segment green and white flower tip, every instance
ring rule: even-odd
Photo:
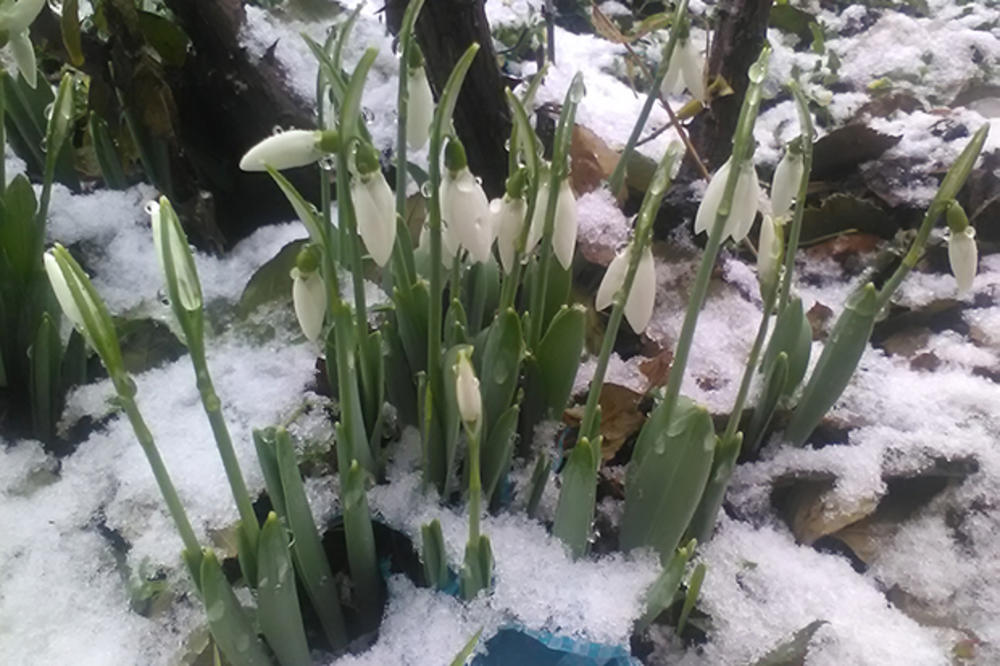
[[[200,309],[203,303],[201,288],[194,263],[193,255],[177,215],[166,197],[161,197],[159,202],[151,201],[146,204],[146,212],[150,215],[155,249],[160,268],[165,277],[169,295],[185,310],[189,312]]]
[[[55,249],[63,247],[57,244],[55,248],[46,251],[43,256],[44,266],[54,293],[64,314],[78,330],[82,332],[93,347],[91,338],[86,330],[84,318],[73,296],[64,274],[55,255]]]
[[[776,167],[772,182],[770,195],[772,215],[776,218],[789,216],[791,214],[793,201],[797,194],[804,170],[804,162],[802,153],[798,146],[798,140],[789,144],[784,155]]]
[[[680,95],[686,87],[696,100],[705,101],[707,91],[704,76],[705,61],[700,50],[687,36],[678,40],[666,73],[661,83],[660,91],[663,96]]]
[[[634,331],[639,334],[645,331],[653,312],[656,293],[656,279],[654,259],[650,247],[643,248],[631,289],[626,298],[624,314],[627,320]],[[621,289],[625,282],[632,245],[616,255],[609,265],[600,285],[595,300],[595,309],[603,310],[613,303],[615,296]]]
[[[370,144],[360,144],[355,155],[355,164],[357,171],[352,177],[350,185],[351,199],[354,206],[358,232],[368,252],[379,267],[384,267],[391,257],[396,235],[396,216],[394,195],[379,166],[377,152]]]
[[[729,237],[738,242],[745,238],[751,227],[758,211],[761,192],[755,169],[752,159],[746,161],[740,169],[736,186],[733,195],[731,211],[723,230],[722,239]],[[696,215],[694,229],[695,233],[710,232],[715,220],[721,202],[732,165],[732,157],[712,176]]]
[[[439,194],[442,219],[448,230],[441,238],[449,237],[444,243],[457,251],[457,245],[466,248],[473,262],[484,263],[490,259],[495,232],[488,200],[479,181],[468,169],[464,148],[458,140],[450,139],[445,149],[445,163],[447,168],[440,185]]]
[[[456,399],[461,418],[468,425],[478,424],[482,415],[482,400],[480,390],[480,384],[471,363],[468,351],[459,352],[457,362],[454,369],[456,378]]]
[[[406,121],[407,142],[410,148],[415,150],[421,148],[427,142],[434,111],[434,100],[427,77],[422,54],[416,44],[410,44],[410,61],[407,67],[407,89],[409,96]]]
[[[762,295],[765,294],[777,284],[780,271],[784,247],[783,229],[784,219],[765,214],[761,224],[757,259],[758,277],[761,288]]]
[[[293,283],[293,304],[298,322],[303,333],[310,342],[315,342],[319,339],[326,313],[326,291],[325,284],[318,270],[320,258],[318,246],[310,244],[302,249],[297,256],[296,265],[290,272]]]
[[[949,261],[952,272],[956,279],[959,294],[966,294],[971,290],[977,270],[978,260],[978,251],[975,239],[975,230],[969,223],[964,210],[957,201],[952,201],[947,210],[947,221],[949,232],[947,237]]]
[[[553,227],[552,246],[554,254],[562,267],[568,270],[571,265],[575,248],[578,224],[576,200],[567,177],[561,181],[557,199]],[[533,249],[541,239],[544,231],[544,223],[550,188],[547,177],[542,180],[539,187],[525,250],[526,253]]]
[[[46,0],[7,0],[0,5],[0,31],[6,32],[12,35],[26,31],[44,7]]]
[[[522,167],[508,178],[505,195],[490,202],[490,212],[493,219],[492,225],[497,235],[497,247],[501,265],[505,273],[510,273],[514,267],[517,242],[523,230],[527,211],[527,204],[524,198],[527,176],[527,169]]]
[[[330,130],[325,131],[313,130],[290,129],[278,131],[255,145],[246,152],[239,163],[239,168],[244,171],[265,171],[267,166],[280,170],[304,166],[317,162],[327,154],[335,152],[339,143],[337,132]]]

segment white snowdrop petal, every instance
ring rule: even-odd
[[[363,177],[354,178],[351,183],[351,197],[354,204],[358,231],[368,252],[380,267],[385,266],[391,256],[395,240],[396,227],[393,194],[381,172],[377,171],[369,176],[366,182]]]
[[[57,261],[50,250],[43,255],[44,265],[50,284],[63,312],[76,328],[82,332],[84,331],[84,320]]]
[[[678,45],[680,52],[680,64],[685,85],[695,99],[704,101],[706,97],[706,88],[704,80],[704,61],[698,48],[691,40],[686,40]]]
[[[621,288],[624,283],[627,271],[629,250],[628,248],[618,253],[608,266],[600,284],[595,299],[595,310],[603,310],[612,304],[615,295]]]
[[[491,202],[490,208],[493,219],[493,226],[496,233],[497,247],[503,269],[507,274],[514,268],[514,259],[517,241],[522,231],[526,212],[526,204],[523,199],[510,199],[506,195],[501,199],[496,199]]]
[[[679,44],[678,44],[671,59],[666,73],[661,82],[660,91],[661,95],[666,96],[675,96],[681,94],[684,89],[684,81],[682,77],[682,70]]]
[[[577,229],[577,218],[576,201],[567,179],[563,179],[557,201],[552,242],[553,251],[561,266],[565,269],[569,269],[572,261],[576,243]]]
[[[793,200],[796,196],[804,168],[804,164],[801,154],[786,151],[775,170],[772,182],[770,198],[772,207],[772,214],[776,217],[790,215]]]
[[[538,244],[544,232],[544,220],[549,194],[548,178],[544,178],[537,189],[536,201],[527,238],[525,249],[526,255],[532,251]]]
[[[770,215],[764,215],[761,224],[757,259],[758,277],[761,285],[773,285],[777,280],[783,249],[783,241],[780,224]]]
[[[8,4],[0,13],[0,30],[13,34],[24,32],[38,16],[45,4],[45,0],[18,0],[14,3]]]
[[[462,420],[468,423],[474,423],[480,420],[482,413],[482,402],[479,381],[466,354],[462,353],[459,357],[456,370],[456,394],[457,404]]]
[[[442,182],[440,191],[442,218],[447,225],[453,241],[467,249],[473,260],[481,263],[489,260],[493,239],[493,227],[489,209],[489,203],[481,186],[469,170],[465,168],[456,174],[446,174]]]
[[[655,265],[651,249],[647,246],[643,252],[638,265],[631,290],[628,296],[625,307],[625,316],[633,330],[637,333],[643,333],[652,316],[655,303],[656,291],[656,282]]]
[[[293,268],[291,273],[293,280],[293,303],[297,319],[304,335],[313,343],[318,339],[322,329],[326,308],[326,292],[324,283],[317,270],[304,276],[297,268]]]
[[[726,227],[726,234],[732,237],[735,242],[742,241],[750,231],[758,210],[758,205],[761,195],[761,191],[752,161],[748,161],[740,172],[733,198],[732,211]]]
[[[705,233],[710,233],[716,217],[731,167],[731,157],[716,172],[710,180],[696,214],[694,229],[694,234]]]
[[[27,30],[10,35],[10,42],[14,58],[19,71],[30,87],[34,89],[37,83],[37,72],[35,52]]]
[[[956,279],[959,294],[964,294],[971,290],[978,266],[978,251],[975,239],[975,231],[972,226],[968,226],[963,231],[950,234],[948,240],[948,252],[951,269]]]
[[[249,149],[241,160],[239,166],[242,171],[264,171],[267,165],[279,170],[303,166],[316,162],[324,155],[318,146],[320,133],[313,130],[290,129],[268,137]]]

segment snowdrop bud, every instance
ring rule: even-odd
[[[318,249],[312,244],[301,250],[297,257],[296,266],[290,272],[293,282],[293,303],[297,319],[302,330],[307,339],[314,343],[320,336],[326,311],[326,292],[325,285],[318,271],[319,257]]]
[[[748,160],[740,170],[733,198],[731,211],[722,235],[723,240],[730,235],[737,243],[747,235],[758,210],[760,195],[760,188],[756,178],[756,173],[752,160]],[[697,212],[694,227],[695,233],[710,232],[715,220],[732,166],[732,157],[712,176]]]
[[[241,160],[239,166],[242,171],[265,171],[267,166],[280,170],[303,166],[316,162],[324,156],[324,151],[320,145],[321,140],[325,142],[330,141],[323,132],[312,130],[289,129],[266,138],[248,150]]]
[[[0,12],[0,30],[13,34],[24,32],[36,18],[45,4],[45,0],[18,0],[14,2],[7,2]]]
[[[948,204],[946,211],[946,221],[949,228],[952,233],[963,232],[969,225],[968,219],[963,207],[957,201],[953,200]]]
[[[447,226],[450,244],[465,247],[474,261],[480,263],[488,261],[495,233],[490,212],[488,199],[478,181],[464,164],[464,151],[457,142],[449,142],[449,148],[456,145],[459,150],[452,150],[449,165],[448,149],[446,149],[446,162],[448,170],[442,179],[439,192],[442,219]],[[454,170],[451,165],[461,165]]]
[[[391,256],[395,241],[396,229],[395,203],[393,193],[379,167],[376,153],[373,164],[369,153],[375,154],[374,148],[367,146],[359,149],[356,163],[360,172],[352,178],[350,185],[351,197],[354,206],[358,232],[374,261],[381,267],[385,266]]]
[[[577,229],[577,210],[575,197],[570,187],[568,177],[561,182],[556,207],[552,243],[554,253],[561,266],[565,269],[569,269],[572,261],[576,243]]]
[[[706,94],[706,88],[703,75],[704,67],[704,60],[699,49],[687,37],[678,41],[666,73],[661,83],[660,92],[664,96],[681,94],[686,87],[696,99],[704,101]]]
[[[948,252],[951,269],[956,279],[959,294],[967,293],[972,287],[977,270],[978,252],[975,240],[975,229],[971,226],[967,226],[962,230],[957,232],[953,230],[948,235]]]
[[[170,299],[187,311],[194,311],[202,307],[202,294],[191,251],[179,220],[167,197],[161,197],[160,202],[149,202],[145,208],[151,219],[154,243],[159,265],[165,277]]]
[[[764,215],[760,230],[758,253],[757,258],[758,274],[762,295],[767,293],[777,282],[784,248],[783,229],[783,218],[776,218],[769,215]]]
[[[13,33],[10,38],[10,42],[13,55],[19,71],[25,80],[32,89],[36,88],[37,80],[37,71],[35,53],[27,29],[17,33]]]
[[[458,353],[458,360],[455,367],[456,384],[455,386],[458,409],[462,419],[467,424],[475,424],[480,421],[482,413],[482,402],[480,390],[480,384],[470,361],[468,351]]]
[[[803,156],[794,144],[789,146],[776,168],[774,174],[771,187],[771,195],[772,213],[774,217],[782,217],[790,215],[792,208],[792,202],[798,192],[804,169]]]
[[[652,315],[655,302],[656,286],[655,266],[651,250],[648,246],[642,252],[633,283],[625,303],[625,316],[635,333],[643,333]],[[612,260],[599,287],[595,300],[595,309],[602,310],[612,304],[615,296],[624,284],[628,267],[629,255],[632,249],[631,245]]]
[[[84,319],[77,305],[63,273],[52,251],[52,249],[43,254],[44,265],[50,284],[63,312],[75,327],[86,335],[89,341],[90,337],[86,332]]]
[[[429,130],[434,111],[434,104],[433,97],[423,65],[408,69],[408,77],[407,88],[409,95],[406,120],[407,142],[411,149],[419,149],[427,142],[429,135]],[[414,44],[411,49],[416,49]]]

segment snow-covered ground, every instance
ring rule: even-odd
[[[747,664],[816,619],[825,621],[812,638],[806,664],[937,665],[971,649],[974,664],[1000,663],[1000,448],[1000,254],[984,255],[973,291],[958,302],[961,324],[944,331],[923,330],[905,351],[869,347],[831,418],[851,427],[834,446],[791,450],[772,443],[760,461],[738,467],[729,496],[736,517],[723,517],[714,537],[695,556],[709,567],[698,608],[708,616],[706,644],[688,647],[658,631],[650,663]],[[54,459],[36,441],[0,441],[0,598],[0,664],[174,664],[191,658],[207,644],[202,611],[179,562],[181,545],[128,423],[114,409],[110,383],[101,381],[73,391],[62,423],[67,429],[86,416],[100,424],[69,457]],[[940,173],[960,151],[965,140],[945,141],[933,128],[942,118],[972,128],[991,120],[972,108],[947,108],[970,84],[984,84],[1000,64],[1000,10],[988,3],[929,0],[927,16],[854,4],[834,13],[826,2],[795,3],[825,25],[826,54],[794,49],[798,37],[770,30],[775,51],[767,90],[776,95],[795,68],[809,97],[826,104],[833,123],[847,123],[870,98],[869,85],[884,79],[921,102],[922,109],[859,119],[880,132],[903,137],[882,159],[906,161],[914,173],[894,194],[915,205],[925,204]],[[378,641],[369,652],[337,661],[346,664],[446,664],[479,628],[485,638],[508,624],[611,645],[628,645],[632,622],[641,614],[643,593],[659,569],[653,557],[613,555],[574,563],[542,526],[516,513],[484,519],[497,562],[494,593],[468,604],[415,586],[402,575],[389,579],[390,599]],[[263,488],[250,437],[251,430],[292,418],[304,403],[325,400],[310,391],[317,349],[298,334],[290,308],[276,305],[237,325],[220,314],[208,359],[251,493]],[[58,187],[54,190],[49,237],[79,249],[113,314],[167,320],[144,203],[156,194],[147,186],[75,196]],[[138,400],[201,541],[226,549],[226,530],[237,518],[186,356],[137,375]],[[753,269],[737,254],[724,254],[699,325],[683,392],[720,414],[730,409],[761,310]],[[643,99],[621,81],[623,49],[599,38],[556,30],[557,62],[537,95],[537,103],[560,101],[578,68],[588,87],[577,118],[613,146],[623,145]],[[416,539],[421,523],[440,518],[451,562],[458,562],[465,535],[465,516],[420,493],[415,439],[407,432],[397,446],[389,483],[373,488],[369,499],[380,519]],[[298,224],[275,219],[222,258],[196,257],[210,311],[228,313],[256,268],[305,231]],[[859,573],[847,558],[802,544],[773,499],[775,488],[820,481],[824,484],[813,503],[822,524],[867,516],[865,573]],[[250,53],[261,55],[272,46],[304,101],[313,95],[316,64],[297,34],[303,30],[321,40],[328,25],[249,7],[243,39]],[[363,98],[375,142],[388,150],[394,139],[395,61],[375,1],[369,1],[344,57],[349,68],[370,44],[381,50]],[[684,224],[657,250],[659,296],[649,339],[670,346],[678,333],[698,252]],[[799,267],[797,287],[807,309],[819,302],[837,311],[857,278],[830,259],[811,256]],[[961,466],[936,494],[902,519],[880,522],[874,506],[893,494],[893,480],[929,475],[950,462]],[[781,100],[764,111],[757,127],[758,165],[772,166],[797,128],[792,103]],[[903,285],[897,302],[916,310],[956,298],[951,275],[917,271]],[[596,192],[581,219],[581,235],[612,250],[624,240],[623,229]],[[542,0],[489,0],[485,8],[494,28],[540,18]],[[331,432],[318,410],[307,411],[290,425],[302,445],[323,446]],[[318,521],[336,514],[335,481],[319,477],[307,485]],[[614,358],[608,380],[628,385],[643,381],[635,358]],[[157,582],[167,587],[166,602],[145,615],[135,612]],[[830,71],[830,52],[837,54],[840,87],[832,93],[821,81]],[[667,132],[641,149],[656,158],[673,137]],[[667,115],[657,108],[646,127],[664,125]],[[1000,127],[995,126],[986,150],[1000,148]],[[932,372],[913,360],[919,357],[937,359]],[[691,2],[695,14],[711,11],[710,3]],[[20,172],[17,159],[8,155],[7,174]],[[585,364],[577,385],[584,386],[593,366]]]

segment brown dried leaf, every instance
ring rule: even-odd
[[[613,171],[620,157],[619,153],[608,146],[596,133],[581,125],[577,124],[573,126],[570,150],[572,186],[577,195],[583,195],[600,187]]]
[[[638,432],[647,417],[637,408],[644,395],[620,385],[605,382],[599,397],[601,412],[600,432],[602,437],[602,461],[606,462],[612,459],[628,438]],[[564,410],[563,421],[572,426],[578,426],[583,417],[583,407],[578,406]]]
[[[836,532],[868,516],[877,508],[878,496],[867,497],[851,502],[839,498],[832,491],[832,482],[811,483],[800,483],[793,488],[787,500],[786,509],[792,532],[800,543],[810,545],[822,537]]]
[[[673,352],[669,349],[664,349],[655,356],[639,363],[639,370],[646,376],[649,381],[647,390],[664,386],[668,383],[669,374],[673,359]]]
[[[592,8],[592,22],[596,32],[606,39],[614,43],[624,44],[629,42],[630,40],[624,36],[614,23],[601,11],[595,2]]]
[[[878,158],[887,150],[898,143],[901,137],[882,134],[862,124],[853,124],[834,130],[816,142],[814,146],[812,171],[811,176],[813,180],[836,180],[853,171],[861,164]]]
[[[827,336],[827,326],[831,319],[833,314],[832,309],[825,305],[817,301],[809,310],[806,315],[812,329],[812,340],[824,340]]]

